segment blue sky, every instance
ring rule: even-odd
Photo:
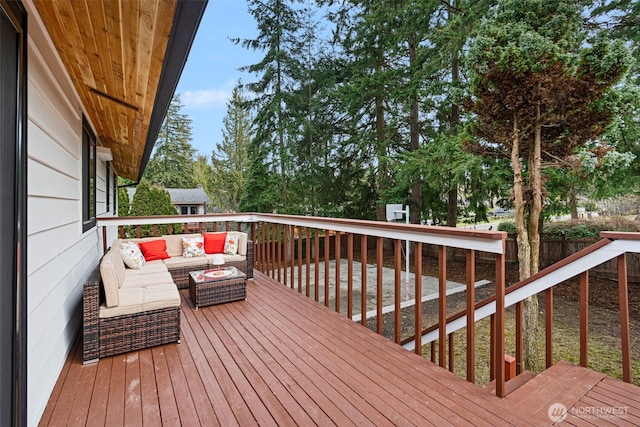
[[[245,0],[209,0],[208,4],[177,88],[183,105],[182,113],[188,115],[192,120],[193,147],[202,155],[210,156],[215,147],[222,139],[222,121],[226,113],[226,104],[230,97],[232,89],[241,77],[244,83],[256,80],[255,76],[238,71],[238,68],[255,63],[261,58],[261,53],[248,50],[231,42],[229,38],[254,38],[257,34],[256,22],[249,13]]]

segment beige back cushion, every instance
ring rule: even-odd
[[[173,257],[182,256],[183,252],[182,237],[190,238],[201,237],[203,236],[200,234],[178,234],[174,235],[163,235],[162,237],[166,242],[166,250],[169,256]]]
[[[120,256],[118,252],[109,251],[108,253],[103,256],[100,265],[100,271],[106,299],[105,303],[107,307],[115,307],[119,305],[118,292],[119,286],[116,272],[116,268],[114,264],[114,255]]]
[[[247,233],[241,232],[235,232],[238,236],[238,255],[246,256],[247,252],[247,247],[248,237]]]
[[[119,240],[113,244],[110,252],[113,254],[112,257],[115,272],[118,285],[119,289],[122,285],[125,278],[126,267],[120,251],[121,244]]]

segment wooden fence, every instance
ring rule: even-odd
[[[600,240],[600,237],[575,239],[567,239],[564,235],[562,239],[555,239],[547,238],[543,235],[541,240],[540,257],[540,269],[544,268],[556,263],[581,250]],[[640,282],[640,255],[635,253],[629,253],[627,257],[628,280],[632,282]],[[615,259],[602,264],[598,267],[591,270],[591,273],[596,276],[604,278],[617,279],[617,264]],[[506,263],[517,263],[517,251],[516,234],[509,234],[506,243]],[[437,257],[437,246],[425,245],[423,249],[423,257]],[[494,262],[494,257],[490,254],[486,254],[482,252],[476,252],[477,262]],[[455,250],[455,254],[450,254],[447,259],[454,259],[457,261],[465,261],[465,252],[461,250]]]

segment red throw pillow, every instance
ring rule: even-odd
[[[218,233],[204,233],[204,243],[205,253],[207,254],[224,253],[224,248],[227,232],[220,232]]]
[[[162,239],[157,240],[140,242],[139,243],[140,248],[146,261],[159,260],[170,258],[170,257],[166,251],[166,241]]]

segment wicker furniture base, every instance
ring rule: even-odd
[[[185,289],[189,287],[189,272],[201,269],[213,268],[213,264],[208,264],[206,260],[203,265],[193,265],[171,268],[168,269],[175,284],[177,285],[178,289]],[[248,239],[246,261],[225,262],[225,267],[234,266],[244,273],[248,279],[253,279],[253,265],[254,261],[253,254],[253,241]]]
[[[108,318],[99,318],[99,312],[101,301],[101,281],[99,267],[92,274],[84,285],[83,304],[83,363],[96,361],[100,358],[160,345],[180,341],[180,307],[173,307]]]
[[[227,279],[201,283],[197,283],[190,274],[189,279],[189,291],[191,299],[196,308],[246,299],[246,276],[236,277]]]
[[[179,289],[185,289],[189,287],[189,272],[200,269],[204,269],[209,268],[208,261],[203,258],[204,263],[201,265],[193,265],[170,268],[168,270],[171,275],[174,282]]]

